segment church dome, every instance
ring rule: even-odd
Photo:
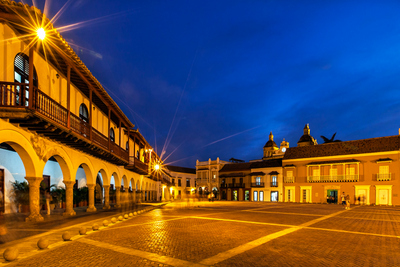
[[[273,141],[273,137],[272,132],[270,132],[269,139],[265,145],[264,148],[278,148],[277,144]]]
[[[306,124],[303,130],[303,134],[300,138],[298,142],[297,141],[298,146],[302,146],[315,145],[317,144],[317,142],[310,134],[310,129],[308,124]]]

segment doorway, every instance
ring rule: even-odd
[[[271,191],[271,202],[278,202],[279,198],[278,200],[279,194],[278,196],[278,191]]]
[[[245,192],[245,201],[249,201],[250,199],[250,192],[251,191],[247,190]]]
[[[338,198],[338,190],[327,190],[327,203],[332,204],[337,204]]]
[[[384,189],[380,189],[379,192],[379,204],[382,205],[387,205],[389,204],[388,199],[388,191],[390,190]]]
[[[236,201],[238,200],[238,194],[237,190],[233,190],[233,200]]]

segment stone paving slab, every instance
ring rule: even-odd
[[[330,218],[320,222],[313,225],[313,227],[318,228],[323,228],[340,230],[356,232],[372,233],[374,234],[387,235],[400,236],[400,221],[396,221],[372,220],[365,218],[360,219],[358,218],[346,218],[339,216],[338,217]],[[345,214],[340,214],[343,216]]]
[[[46,238],[49,242],[49,247],[58,247],[59,245],[63,245],[62,233],[69,232],[73,236],[79,236],[79,231],[82,227],[86,228],[88,232],[92,230],[92,226],[96,223],[102,228],[103,222],[106,218],[109,222],[111,227],[116,226],[122,222],[118,221],[117,224],[111,224],[111,217],[118,217],[119,215],[123,215],[126,213],[119,213],[112,216],[99,218],[94,219],[90,221],[85,221],[78,224],[73,225],[61,228],[52,229],[46,232],[40,232],[39,234],[20,239],[5,243],[0,245],[0,255],[3,255],[3,252],[8,248],[15,247],[19,249],[19,259],[27,258],[42,252],[37,248],[37,243],[40,238]],[[0,259],[0,264],[8,264],[2,256]]]
[[[217,264],[214,266],[400,266],[400,240],[396,238],[387,238],[376,236],[363,235],[343,233],[334,233],[321,230],[317,230],[303,229],[279,238]]]
[[[185,218],[142,225],[136,224],[136,218],[128,222],[131,226],[124,229],[124,234],[121,234],[120,228],[111,228],[94,234],[87,237],[88,238],[97,241],[153,253],[163,256],[172,257],[193,262],[197,262],[205,258],[212,256],[240,245],[244,242],[248,242],[260,237],[285,229],[285,227],[262,225],[257,226],[231,222],[229,223],[229,227],[226,227],[226,222],[221,221]]]
[[[397,219],[400,209],[391,207],[354,207],[350,210],[345,210],[339,205],[281,203],[225,203],[213,203],[199,202],[197,208],[180,208],[174,202],[171,207],[156,209],[84,236],[75,236],[72,242],[59,242],[60,234],[51,242],[55,245],[50,249],[41,251],[31,245],[31,252],[27,252],[15,262],[4,264],[4,260],[0,262],[0,266],[163,266],[400,266],[400,239],[397,235],[400,231],[400,220]],[[61,261],[56,260],[64,256],[69,258]],[[80,225],[75,225],[74,231],[78,231]]]
[[[156,261],[152,261],[136,256],[128,255],[125,253],[118,252],[79,242],[73,241],[68,244],[47,251],[45,257],[41,253],[27,259],[20,260],[8,266],[39,266],[38,263],[42,266],[117,266],[169,266]]]
[[[298,215],[298,214],[277,213],[273,214],[267,213],[262,213],[245,212],[241,213],[223,213],[214,215],[209,214],[205,217],[216,218],[234,220],[238,220],[251,222],[268,223],[275,224],[292,225],[294,226],[299,225],[316,218],[315,216],[310,216],[302,214]],[[199,215],[200,218],[204,215]]]

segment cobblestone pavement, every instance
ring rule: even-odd
[[[206,202],[186,203],[178,202],[154,209],[120,222],[102,228],[98,231],[91,231],[84,235],[78,235],[79,224],[70,230],[74,236],[71,241],[61,241],[61,231],[51,239],[49,249],[38,250],[33,243],[15,262],[0,261],[0,266],[400,266],[400,207],[380,207],[358,206],[346,211],[341,205],[281,203],[228,202]],[[89,222],[80,224],[90,227]]]

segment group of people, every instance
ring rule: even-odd
[[[345,195],[345,192],[343,192],[341,196],[342,206],[345,206],[345,209],[350,209],[350,199],[349,195]]]

